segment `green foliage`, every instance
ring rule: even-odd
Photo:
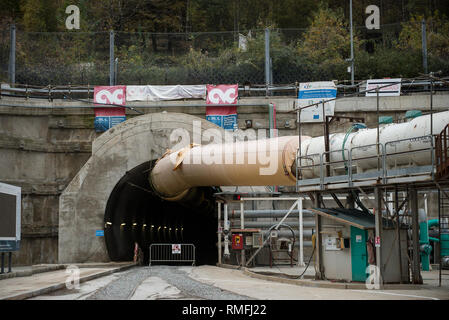
[[[9,25],[13,20],[17,25],[17,80],[32,84],[81,83],[104,84],[109,82],[109,30],[116,30],[115,55],[118,59],[118,82],[129,84],[228,83],[265,83],[265,47],[264,28],[270,27],[270,54],[272,61],[274,83],[286,83],[350,78],[345,59],[350,58],[350,46],[348,4],[335,0],[312,1],[308,0],[188,0],[107,0],[101,1],[79,0],[1,0],[0,15],[5,36],[9,31]],[[383,27],[377,35],[362,33],[360,28],[354,28],[355,73],[357,79],[392,77],[413,77],[422,72],[421,41],[421,19],[426,18],[428,32],[429,70],[449,74],[449,22],[446,16],[449,12],[442,0],[429,1],[421,0],[405,0],[400,3],[383,1],[381,8],[382,23],[403,21],[394,28]],[[81,15],[81,30],[66,31],[65,26],[65,8],[71,4],[78,5]],[[360,26],[364,24],[366,1],[353,0],[354,24]],[[247,35],[251,29],[246,52],[238,48],[238,32]],[[3,44],[2,66],[7,66],[7,46]],[[366,38],[373,46],[368,53],[365,49]]]
[[[298,47],[298,53],[305,56],[314,62],[320,62],[331,65],[343,63],[346,58],[350,57],[350,37],[349,28],[341,10],[336,11],[322,7],[316,14],[312,22],[305,35],[304,40],[300,41]],[[354,37],[354,49],[358,51],[362,43],[355,34]]]
[[[427,47],[429,55],[444,56],[449,57],[449,21],[443,17],[437,12],[425,18],[423,15],[415,15],[407,22],[402,24],[402,30],[399,37],[398,47],[404,49],[421,50],[422,42],[422,21],[426,21]]]

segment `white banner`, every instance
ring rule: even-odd
[[[400,96],[401,88],[401,78],[395,78],[393,79],[373,79],[367,80],[366,90],[371,90],[373,91],[366,92],[366,96],[377,96],[376,88],[379,87],[379,96]]]
[[[127,86],[126,91],[126,101],[154,101],[173,100],[193,98],[197,98],[206,99],[206,85],[178,85],[168,86],[148,85],[143,86]]]
[[[302,107],[336,98],[337,90],[335,83],[331,81],[326,81],[324,82],[318,82],[300,83],[300,89],[298,94],[297,107]],[[300,122],[323,122],[323,105],[320,104],[315,106],[309,107],[301,110],[300,117]],[[328,116],[334,116],[335,100],[324,103],[325,115]]]

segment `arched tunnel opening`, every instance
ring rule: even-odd
[[[105,228],[104,236],[109,257],[112,261],[133,261],[135,242],[142,249],[144,256],[144,264],[149,264],[149,246],[154,243],[191,243],[195,245],[196,257],[196,264],[213,264],[217,263],[216,232],[217,220],[213,198],[214,188],[198,188],[195,199],[192,199],[188,202],[171,202],[162,199],[152,191],[148,180],[149,174],[154,165],[155,160],[141,164],[127,172],[116,185],[109,197],[107,204],[104,218]]]

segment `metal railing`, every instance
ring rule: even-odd
[[[196,261],[195,250],[195,246],[192,244],[184,244],[159,243],[155,244],[151,244],[149,250],[149,266],[156,262],[175,262],[180,263],[191,262],[193,267]]]
[[[296,173],[297,178],[296,187],[297,192],[302,187],[320,186],[320,190],[324,190],[325,185],[346,183],[348,187],[353,187],[355,182],[370,181],[380,181],[384,184],[388,183],[390,179],[408,176],[429,175],[434,178],[436,165],[435,156],[435,148],[434,137],[430,135],[422,136],[391,141],[384,143],[379,143],[353,147],[349,149],[334,150],[326,152],[307,155],[299,155],[299,148],[296,155],[297,162]],[[416,154],[429,152],[430,164],[422,165],[406,166],[404,159],[413,162],[413,158]],[[403,150],[396,151],[396,145],[407,141],[414,143],[423,143],[423,146],[412,150]],[[365,170],[360,170],[358,163],[363,161]],[[309,178],[303,178],[310,170],[313,176]],[[340,157],[334,157],[334,159],[330,159],[332,153],[340,154]],[[341,172],[344,168],[345,174],[339,174],[335,171]],[[373,162],[369,165],[370,169],[366,170],[368,162]],[[376,149],[372,152],[368,152],[369,149]],[[344,159],[341,152],[345,152],[345,157]],[[327,153],[330,160],[326,161]],[[431,146],[425,146],[428,142]]]
[[[436,151],[437,179],[441,179],[445,178],[449,176],[449,156],[448,158],[449,152],[449,123],[436,138]]]
[[[68,97],[80,98],[88,100],[94,99],[93,98],[95,84],[82,84],[48,85],[45,86],[41,85],[14,83],[0,83],[0,90],[1,96],[21,97],[28,99],[45,99],[49,100],[58,99],[65,99]],[[300,82],[283,84],[269,85],[249,84],[251,85],[239,85],[239,96],[246,97],[267,96],[267,94],[279,96],[289,96],[298,97],[298,93],[300,89]],[[367,80],[359,80],[357,84],[350,86],[342,84],[345,80],[339,80],[337,86],[337,97],[354,96],[365,96],[364,88]],[[410,93],[414,93],[429,92],[428,88],[431,84],[431,80],[421,80],[417,81],[403,79],[402,84],[401,95],[406,95]],[[435,91],[449,91],[449,87],[444,81],[433,81],[433,85],[436,86]],[[128,84],[124,81],[123,85]],[[105,84],[96,84],[100,86]]]

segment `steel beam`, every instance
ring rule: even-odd
[[[419,232],[419,226],[418,203],[418,195],[416,189],[413,188],[409,190],[410,207],[412,218],[412,248],[413,252],[412,267],[412,284],[422,284],[423,282],[421,275],[420,261],[420,257]]]
[[[322,262],[323,261],[322,256],[323,258],[322,251],[322,238],[321,233],[322,223],[322,219],[321,215],[317,214],[315,214],[315,232],[316,236],[315,241],[315,251],[316,249],[315,262],[316,269],[315,278],[317,280],[322,280],[324,277],[324,272]],[[315,207],[317,208],[321,208],[321,198],[322,198],[321,194],[317,193],[316,193],[314,197],[315,199]]]
[[[382,257],[382,247],[383,243],[382,238],[382,231],[383,227],[382,222],[382,191],[380,187],[376,187],[374,191],[375,193],[375,205],[376,203],[375,212],[375,237],[376,241],[379,241],[379,244],[376,244],[376,259],[377,273],[378,279],[379,289],[382,289],[383,283],[383,276],[384,272]]]

